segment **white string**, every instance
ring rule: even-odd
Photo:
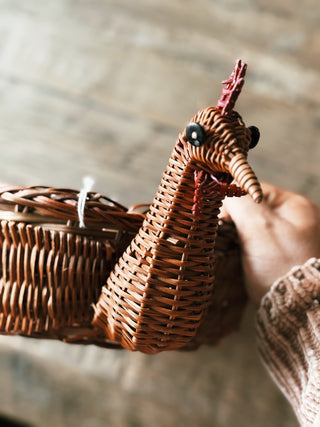
[[[84,213],[85,205],[87,197],[87,193],[91,190],[94,184],[94,179],[90,176],[85,176],[83,179],[83,187],[80,192],[79,195],[77,211],[78,211],[79,225],[80,229],[85,227],[84,220]]]

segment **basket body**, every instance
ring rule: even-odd
[[[119,344],[112,341],[103,334],[100,328],[95,328],[92,324],[94,313],[92,306],[97,303],[103,286],[118,259],[137,232],[145,215],[129,211],[122,206],[96,193],[89,193],[85,213],[85,228],[80,228],[77,219],[77,208],[78,192],[48,188],[20,188],[10,187],[1,191],[0,206],[1,227],[0,233],[1,268],[0,273],[0,334],[18,334],[39,338],[51,338],[71,342],[119,348]],[[219,228],[216,244],[215,287],[211,300],[207,302],[208,308],[207,313],[197,333],[184,349],[194,349],[203,344],[214,344],[224,335],[237,328],[246,302],[236,233],[233,225],[223,224]]]
[[[80,228],[77,219],[77,209],[78,191],[42,188],[10,188],[10,191],[3,191],[0,206],[1,227],[0,232],[1,266],[0,291],[0,331],[4,334],[20,334],[29,336],[81,341],[88,343],[95,334],[91,325],[93,313],[92,304],[97,301],[102,287],[120,252],[124,250],[142,221],[142,215],[127,213],[126,209],[110,200],[94,193],[89,194],[86,211],[87,228]],[[106,340],[102,336],[102,344]]]

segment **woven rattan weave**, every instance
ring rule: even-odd
[[[79,193],[71,190],[38,187],[26,188],[3,188],[0,194],[0,209],[1,229],[0,238],[2,265],[0,288],[0,329],[2,333],[62,339],[70,342],[93,343],[104,346],[118,346],[147,353],[183,348],[195,348],[202,343],[213,343],[237,326],[246,298],[243,285],[239,249],[234,228],[225,224],[219,228],[218,214],[224,196],[240,196],[248,192],[257,203],[262,197],[261,188],[246,158],[249,147],[253,145],[253,132],[245,126],[239,114],[232,109],[242,86],[246,65],[238,61],[215,108],[211,107],[197,113],[179,136],[153,202],[144,216],[96,193],[88,193],[84,215],[85,227],[80,229],[77,208]]]
[[[103,285],[117,259],[132,238],[138,231],[145,215],[129,212],[120,205],[95,193],[89,193],[85,213],[86,228],[79,228],[77,218],[77,202],[79,193],[75,191],[39,187],[35,188],[5,187],[0,192],[0,209],[1,229],[0,236],[1,258],[0,303],[0,333],[5,334],[19,334],[40,338],[52,338],[85,344],[95,344],[108,347],[116,347],[117,343],[109,341],[101,331],[93,328],[91,324],[93,313],[92,304],[97,302]],[[225,334],[237,327],[246,299],[246,295],[243,285],[239,251],[235,229],[231,224],[221,224],[217,238],[216,263],[217,276],[214,301],[217,306],[213,305],[195,339],[189,344],[188,348],[194,348],[203,343],[213,344]],[[224,277],[229,271],[229,278]]]
[[[257,203],[263,198],[260,186],[246,158],[248,150],[252,142],[252,132],[244,124],[240,115],[231,109],[241,89],[246,66],[239,60],[233,72],[228,80],[218,107],[211,107],[196,113],[185,130],[180,133],[154,200],[139,232],[117,263],[107,282],[95,307],[94,325],[102,329],[106,335],[126,348],[150,353],[183,347],[194,338],[208,310],[214,283],[214,247],[218,223],[218,214],[224,196],[241,196],[246,190]],[[229,185],[233,178],[236,184]]]

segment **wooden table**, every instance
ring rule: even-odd
[[[249,63],[246,83],[237,107],[247,124],[259,126],[262,134],[261,143],[250,155],[250,161],[260,178],[303,193],[320,203],[319,143],[320,112],[319,108],[320,62],[319,3],[312,0],[237,2],[170,0],[103,1],[57,0],[53,2],[0,0],[0,113],[1,181],[26,185],[40,184],[81,189],[83,175],[92,175],[95,179],[95,190],[129,204],[151,201],[178,133],[197,109],[216,103],[221,91],[220,81],[229,75],[237,57]],[[40,426],[216,426],[298,426],[290,409],[261,366],[254,349],[253,311],[249,310],[239,333],[228,338],[216,349],[204,348],[194,353],[173,352],[151,357],[143,355],[19,338],[0,337],[0,411]]]

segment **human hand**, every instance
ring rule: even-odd
[[[242,249],[242,259],[247,289],[249,296],[255,305],[259,305],[262,297],[269,289],[274,281],[287,273],[293,266],[302,264],[312,257],[320,257],[320,210],[312,201],[302,196],[276,187],[269,184],[263,184],[264,200],[258,205],[254,203],[249,196],[238,198],[227,198],[224,202],[221,216],[225,220],[231,220],[235,223],[239,236]]]

